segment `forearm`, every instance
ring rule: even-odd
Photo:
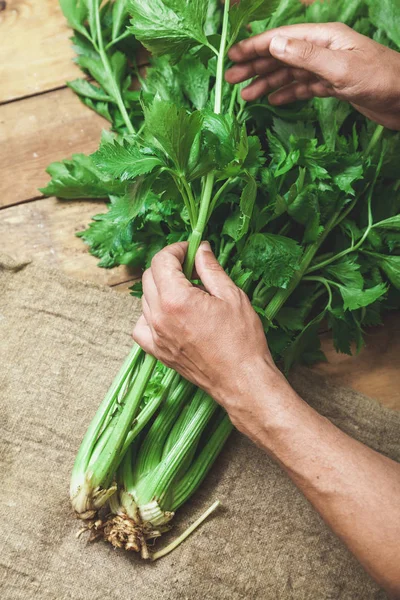
[[[249,387],[247,400],[242,399],[240,406],[252,404],[255,408],[254,423],[250,422],[247,414],[245,424],[237,412],[233,419],[236,425],[267,451],[283,468],[332,529],[344,542],[368,572],[395,598],[400,598],[400,465],[365,446],[345,434],[307,405],[278,374],[273,382],[273,391],[271,395],[271,372],[269,368],[263,377]],[[254,403],[254,394],[259,397]]]

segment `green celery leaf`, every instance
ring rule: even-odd
[[[122,32],[121,30],[123,25],[129,14],[129,0],[115,0],[113,6],[113,10],[112,17],[113,15],[112,34],[112,40],[115,40]]]
[[[369,5],[369,17],[373,24],[378,28],[382,29],[393,42],[400,48],[400,22],[399,18],[400,10],[400,0],[379,0],[378,2],[374,0],[367,0],[367,4]]]
[[[363,276],[360,271],[360,265],[356,262],[356,258],[352,257],[347,257],[343,260],[324,269],[329,275],[334,277],[344,285],[356,289],[362,289],[364,284]]]
[[[369,289],[361,290],[357,288],[345,287],[342,285],[338,285],[344,302],[344,310],[356,310],[367,306],[373,303],[384,295],[387,291],[387,286],[381,283]]]
[[[283,354],[285,372],[288,373],[292,366],[298,362],[310,365],[317,362],[326,361],[325,356],[321,350],[321,343],[319,333],[320,324],[325,315],[325,310],[311,321],[310,321],[304,329],[297,336],[287,349],[286,348]]]
[[[208,0],[130,0],[130,11],[133,17],[130,30],[137,39],[149,50],[156,55],[168,54],[175,61],[182,57],[192,46],[199,44],[207,45],[207,39],[204,30],[208,9]]]
[[[144,99],[149,99],[149,105],[156,95],[164,101],[170,102],[180,107],[187,106],[182,87],[182,81],[183,75],[180,69],[182,61],[176,65],[172,65],[171,62],[167,56],[161,56],[156,58],[152,57],[151,62],[151,67],[147,69],[146,76],[142,82],[142,87]]]
[[[298,308],[288,307],[284,306],[279,312],[277,316],[276,315],[276,320],[281,328],[287,331],[300,331],[304,329],[304,310]]]
[[[174,164],[175,168],[182,173],[186,172],[192,147],[197,137],[200,133],[203,122],[203,114],[198,111],[188,114],[185,109],[176,107],[174,104],[156,98],[150,107],[144,109],[145,116],[146,132],[149,137],[155,140],[157,145]]]
[[[353,111],[349,103],[342,102],[335,98],[315,98],[314,101],[325,144],[330,151],[335,149],[337,137],[344,122],[351,113]]]
[[[86,29],[84,24],[88,15],[87,0],[59,0],[60,5],[64,15],[67,20],[70,27],[81,33],[86,34]]]
[[[315,128],[312,124],[302,121],[290,122],[277,118],[273,118],[273,129],[275,134],[287,150],[288,152],[290,149],[290,137],[292,136],[298,139],[314,139],[316,134]]]
[[[385,273],[392,284],[398,289],[400,289],[400,256],[393,256],[374,253],[371,253],[377,261],[379,266]]]
[[[230,7],[230,17],[231,29],[229,41],[230,46],[236,39],[242,26],[248,24],[253,21],[263,20],[270,16],[279,5],[280,0],[242,0]]]
[[[110,58],[110,62],[115,79],[117,83],[121,86],[124,77],[126,72],[127,62],[127,58],[125,54],[119,51],[117,51],[112,54]]]
[[[52,178],[45,188],[40,189],[42,193],[48,196],[55,196],[65,199],[98,198],[107,198],[111,194],[124,194],[126,190],[126,184],[122,182],[114,180],[104,175],[96,166],[90,157],[80,154],[76,154],[69,160],[53,163],[47,168],[47,172]]]
[[[68,87],[70,87],[77,95],[99,101],[108,102],[112,101],[112,97],[99,87],[94,85],[85,79],[77,79],[67,83]]]
[[[250,176],[242,192],[240,200],[240,209],[226,220],[223,227],[222,233],[230,236],[236,242],[243,238],[247,234],[249,227],[257,194],[257,184],[253,177]]]
[[[151,172],[158,166],[162,166],[162,161],[157,157],[150,154],[147,155],[140,151],[139,147],[135,143],[130,143],[125,138],[124,140],[102,144],[99,150],[92,155],[92,159],[102,173],[114,178],[120,179],[123,181],[136,178],[137,176],[146,174]]]
[[[357,351],[359,351],[363,344],[362,332],[360,326],[354,319],[351,313],[345,311],[340,307],[336,307],[328,310],[328,324],[332,331],[334,346],[337,352],[338,352],[352,356],[352,343],[356,341]]]
[[[391,230],[400,231],[400,214],[386,219],[374,224],[374,227],[381,229],[386,229]]]
[[[287,200],[287,212],[295,221],[305,226],[305,230],[303,242],[306,243],[310,243],[316,241],[324,229],[320,225],[320,212],[318,199],[318,195],[314,186],[310,185],[301,190],[291,201]]]
[[[151,182],[140,180],[126,196],[111,196],[111,203],[108,207],[108,212],[94,216],[93,221],[87,229],[77,234],[89,245],[91,253],[101,259],[99,266],[109,268],[122,264],[130,264],[136,266],[144,266],[148,250],[146,237],[141,241],[136,241],[137,234],[133,225],[134,220],[144,208],[146,203],[156,202],[157,198],[150,190]]]
[[[209,85],[211,73],[197,57],[187,56],[179,63],[180,81],[183,92],[195,109],[200,110],[205,108],[209,100]]]
[[[244,249],[241,256],[244,266],[252,269],[256,277],[261,277],[267,286],[286,288],[290,282],[295,272],[299,267],[302,250],[295,240],[279,235],[267,233],[258,233],[250,236]]]
[[[336,185],[343,191],[350,195],[354,195],[355,192],[352,186],[355,182],[363,178],[363,168],[362,164],[356,164],[347,166],[342,170],[334,175],[333,179]]]

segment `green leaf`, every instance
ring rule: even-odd
[[[242,26],[246,25],[253,21],[265,19],[271,15],[275,9],[279,6],[280,0],[242,0],[230,7],[230,17],[231,29],[229,41],[230,46],[236,39]]]
[[[240,200],[240,210],[228,217],[224,224],[222,233],[230,236],[236,242],[243,238],[247,234],[249,227],[257,194],[257,184],[253,177],[250,177],[242,192]]]
[[[319,335],[318,335],[321,322],[325,315],[325,310],[312,320],[307,325],[284,352],[283,356],[284,360],[284,369],[287,374],[291,368],[295,363],[300,362],[310,365],[314,363],[326,360],[325,356],[321,350],[321,343]]]
[[[144,208],[146,202],[156,202],[157,198],[150,190],[150,182],[139,180],[129,194],[119,197],[111,197],[111,203],[108,207],[108,212],[94,216],[93,221],[87,229],[77,234],[90,248],[91,253],[101,259],[99,266],[110,268],[120,264],[131,264],[137,266],[144,266],[148,249],[146,245],[146,237],[140,242],[134,239],[133,221]]]
[[[94,85],[85,79],[77,79],[66,83],[77,95],[99,101],[109,102],[113,100],[106,92],[99,87]]]
[[[290,282],[294,274],[299,267],[302,250],[295,240],[279,235],[268,233],[260,233],[251,235],[243,251],[241,256],[244,266],[252,269],[256,277],[261,277],[267,286],[286,288]]]
[[[112,33],[112,39],[113,41],[120,35],[122,26],[123,26],[124,22],[128,16],[129,12],[129,0],[115,0],[113,6],[113,10],[112,17],[113,15]]]
[[[352,112],[351,106],[346,102],[342,102],[335,98],[315,98],[314,101],[325,144],[329,150],[334,150],[335,148],[338,135],[343,124],[346,119]]]
[[[150,107],[144,110],[147,136],[155,140],[157,145],[174,164],[175,168],[182,173],[186,172],[190,155],[191,149],[196,138],[200,133],[203,121],[203,114],[197,111],[189,115],[185,109],[176,107],[174,104],[156,99]]]
[[[386,229],[391,230],[400,231],[400,214],[399,214],[381,221],[377,223],[375,223],[373,227],[381,229]]]
[[[360,271],[360,265],[356,262],[356,258],[350,258],[348,257],[341,261],[325,268],[325,270],[329,275],[334,277],[344,285],[354,289],[363,289],[364,281]]]
[[[159,158],[150,154],[147,155],[140,151],[139,147],[135,144],[131,143],[125,140],[102,144],[99,150],[92,155],[92,159],[101,172],[111,177],[120,179],[123,181],[136,178],[137,176],[147,174],[154,170],[154,168],[163,164]]]
[[[200,110],[206,107],[209,100],[209,84],[211,75],[209,71],[198,58],[189,56],[183,59],[179,64],[181,85],[185,95],[189,100],[195,109]]]
[[[120,87],[122,85],[122,81],[125,75],[126,71],[127,63],[127,59],[126,55],[119,51],[117,51],[112,54],[110,58],[110,62],[115,80]]]
[[[65,199],[98,198],[107,198],[111,194],[124,194],[126,190],[126,184],[106,177],[96,166],[90,158],[82,154],[76,154],[69,160],[53,163],[47,168],[47,172],[52,178],[45,188],[40,189],[42,193],[48,196],[55,196]]]
[[[60,5],[64,15],[67,20],[70,27],[81,33],[85,35],[86,31],[84,24],[88,15],[87,4],[86,0],[59,0]]]
[[[273,118],[273,129],[277,137],[288,151],[290,150],[290,137],[292,136],[297,139],[314,139],[316,134],[315,128],[312,124],[302,121],[290,122],[277,118]]]
[[[288,307],[285,306],[281,309],[276,317],[276,321],[277,321],[280,327],[287,331],[300,331],[304,329],[304,311],[298,308]]]
[[[294,196],[294,199],[287,199],[287,212],[295,221],[305,226],[305,231],[303,241],[305,243],[310,243],[316,241],[324,228],[320,226],[320,211],[318,197],[314,186],[307,186]]]
[[[379,0],[379,2],[372,0],[366,0],[369,7],[369,15],[372,22],[376,27],[382,29],[393,42],[400,48],[400,23],[399,19],[400,9],[400,0]]]
[[[350,165],[346,167],[341,171],[333,176],[333,179],[336,185],[343,191],[350,195],[354,195],[355,192],[352,186],[355,182],[363,178],[363,168],[362,164],[357,164],[353,165]]]
[[[356,310],[367,306],[373,303],[384,295],[387,291],[387,286],[381,283],[369,289],[361,290],[357,288],[345,287],[342,285],[338,285],[344,302],[344,310]]]
[[[362,331],[359,324],[354,319],[351,313],[345,312],[342,307],[337,307],[328,311],[328,326],[332,329],[333,341],[336,351],[350,356],[353,354],[352,349],[352,343],[355,342],[357,351],[358,353],[363,345]]]
[[[182,57],[191,47],[197,44],[207,45],[207,39],[204,30],[208,9],[208,0],[150,0],[130,0],[130,10],[133,17],[131,29],[133,34],[146,48],[156,55],[168,54],[175,61]]]
[[[398,289],[400,289],[400,256],[393,256],[374,253],[370,253],[377,261],[379,266],[385,273],[389,279],[392,284]]]

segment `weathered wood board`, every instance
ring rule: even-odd
[[[81,72],[73,62],[73,52],[70,41],[71,34],[57,0],[5,0],[0,3],[0,37],[1,49],[0,72],[0,103],[54,89],[65,85],[65,81],[79,77]]]
[[[0,207],[15,204],[41,195],[38,188],[44,186],[49,179],[44,169],[52,162],[66,158],[75,153],[90,153],[97,149],[102,129],[108,127],[108,122],[83,105],[74,93],[68,87],[64,89],[24,99],[0,106]]]
[[[0,238],[2,242],[2,249],[17,258],[32,258],[42,260],[44,272],[47,266],[59,267],[65,274],[79,279],[92,281],[100,284],[113,286],[134,279],[136,275],[125,267],[119,267],[115,269],[101,269],[97,267],[97,259],[89,254],[82,240],[76,237],[75,233],[85,228],[92,215],[105,211],[104,203],[97,201],[72,201],[68,202],[60,201],[55,198],[47,198],[26,203],[0,210]]]

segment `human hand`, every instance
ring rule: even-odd
[[[225,407],[236,426],[250,435],[253,429],[250,416],[257,420],[260,378],[267,382],[267,388],[289,385],[274,364],[268,348],[262,325],[246,294],[235,285],[218,263],[207,242],[203,242],[196,256],[196,272],[205,289],[193,286],[184,275],[182,268],[187,249],[187,243],[176,243],[164,249],[153,258],[151,266],[143,275],[143,313],[134,330],[133,337],[142,348],[204,390]]]
[[[350,102],[357,110],[373,121],[392,129],[400,130],[400,54],[358,33],[342,23],[304,24],[286,26],[270,30],[240,42],[231,48],[229,56],[235,64],[226,74],[226,80],[232,84],[242,82],[255,77],[254,81],[242,91],[242,97],[247,101],[252,101],[270,92],[269,101],[273,106],[316,97],[333,97]]]

